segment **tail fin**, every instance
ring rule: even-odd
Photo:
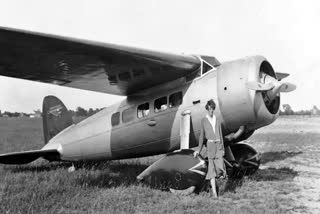
[[[43,127],[45,144],[47,144],[50,139],[66,128],[73,124],[73,122],[71,114],[67,109],[65,106],[57,97],[53,96],[46,96],[43,101],[43,110],[42,108],[43,116]]]

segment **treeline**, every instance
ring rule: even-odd
[[[83,117],[87,117],[91,116],[96,113],[103,109],[104,108],[95,108],[97,109],[90,108],[87,110],[81,107],[77,107],[76,110],[77,111],[69,110],[69,112],[73,115],[71,116]]]
[[[279,115],[314,115],[311,110],[302,110],[300,111],[295,111],[297,112],[293,111],[281,111],[280,110]]]
[[[1,112],[0,110],[0,117],[4,116],[11,117],[21,117],[23,116],[28,117],[29,115],[29,114],[18,112],[10,112],[6,111],[2,113]]]
[[[320,111],[317,107],[317,106],[314,105],[312,109],[308,110],[293,111],[290,105],[288,104],[284,104],[283,106],[283,110],[280,110],[280,115],[320,115]]]
[[[320,115],[320,110],[316,107],[318,106],[313,106],[313,108],[309,110],[306,110],[294,111],[289,104],[285,104],[283,105],[282,106],[282,110],[280,110],[280,115]],[[100,108],[92,109],[94,108],[85,109],[82,107],[77,107],[75,111],[73,110],[69,110],[73,117],[89,117],[103,109],[104,108]],[[11,112],[7,111],[3,112],[2,113],[0,109],[0,117],[41,117],[43,113],[39,110],[33,111],[36,113],[29,114],[21,112]]]
[[[11,112],[7,111],[3,112],[0,110],[0,117],[40,117],[42,116],[42,112],[39,110],[37,110],[30,114],[21,112]],[[69,112],[73,115],[71,116],[84,117],[88,117],[98,112],[104,108],[95,108],[97,109],[89,108],[88,110],[81,107],[77,107],[75,111],[73,110],[69,110]]]

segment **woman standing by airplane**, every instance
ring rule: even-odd
[[[210,180],[214,199],[218,197],[216,189],[216,178],[222,177],[226,177],[226,169],[224,163],[223,157],[225,153],[220,121],[215,117],[214,111],[216,106],[215,102],[211,99],[207,103],[205,107],[208,113],[201,121],[201,130],[199,140],[199,151],[197,151],[193,154],[196,156],[200,153],[203,147],[204,140],[207,140],[206,144],[207,144],[208,167],[208,171],[205,179]]]

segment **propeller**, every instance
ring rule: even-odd
[[[262,72],[261,74],[260,72],[260,82],[251,81],[247,82],[247,88],[257,91],[265,92],[267,97],[269,101],[273,101],[276,96],[283,92],[285,93],[293,91],[296,89],[296,85],[286,82],[282,82],[271,76],[267,74]],[[279,75],[278,79],[282,79],[288,76],[289,76],[289,74],[279,73],[276,74]]]
[[[276,75],[277,79],[280,80],[281,80],[289,76],[289,74],[287,73],[281,73],[277,72]]]

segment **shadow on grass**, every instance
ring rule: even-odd
[[[262,154],[261,157],[261,164],[264,164],[269,162],[282,160],[296,156],[303,153],[301,151],[297,152],[294,152],[282,151],[280,152],[267,152]]]
[[[277,169],[273,168],[269,168],[267,169],[260,169],[254,174],[247,177],[249,180],[261,182],[259,181],[292,181],[298,174],[299,173],[289,168],[281,168]],[[222,186],[222,191],[225,192],[235,192],[236,188],[240,187],[242,186],[244,181],[245,181],[245,178],[230,178],[225,182],[220,182],[220,186]]]
[[[81,185],[83,185],[104,188],[109,188],[114,187],[123,186],[127,187],[138,183],[136,176],[140,174],[142,171],[148,167],[148,165],[137,163],[130,163],[112,162],[108,164],[105,164],[102,170],[96,170],[100,168],[95,165],[93,168],[91,168],[87,164],[84,168],[88,167],[93,170],[92,173],[88,173],[84,176],[81,176],[76,179],[76,182]]]
[[[98,162],[78,162],[74,163],[80,174],[73,174],[74,180],[78,185],[105,188],[112,188],[122,186],[126,187],[139,184],[135,177],[148,167],[148,165],[135,162],[107,161],[100,161]],[[254,174],[247,177],[249,179],[255,181],[292,181],[299,173],[289,168],[278,168],[280,169],[271,168],[267,169],[260,169]],[[61,163],[52,163],[40,165],[32,165],[9,167],[7,168],[14,173],[27,172],[44,172],[63,168],[66,169],[71,166],[72,163],[63,162]],[[218,181],[218,184],[223,192],[235,192],[236,188],[241,187],[246,178],[230,178],[229,179]],[[199,191],[207,191],[208,189],[207,184]]]
[[[228,178],[227,180],[223,179],[218,179],[216,184],[217,186],[218,195],[222,195],[227,192],[231,192],[235,193],[236,188],[241,187],[244,181],[244,178]],[[207,181],[204,181],[203,186],[195,193],[199,194],[201,192],[211,192],[211,186],[209,180],[205,180]]]
[[[134,165],[135,167],[140,166],[137,168],[143,168],[143,170],[148,167],[148,165],[137,163],[123,163],[119,161],[80,161],[76,162],[52,162],[42,163],[38,165],[6,165],[3,167],[7,170],[9,170],[14,173],[25,172],[42,172],[51,171],[59,169],[66,169],[72,166],[75,166],[76,170],[80,169],[93,170],[101,170],[110,169],[108,170],[116,171],[127,170],[130,165]]]
[[[63,169],[67,170],[70,166],[74,165],[76,169],[75,173],[80,172],[77,174],[69,175],[74,176],[75,182],[82,186],[88,186],[104,188],[108,188],[122,186],[129,186],[134,184],[138,184],[136,177],[138,175],[145,169],[149,166],[147,165],[138,163],[134,163],[117,161],[91,161],[89,162],[83,161],[79,162],[57,162],[38,165],[11,166],[7,166],[5,170],[9,170],[13,173],[36,172],[44,172],[53,171],[59,169]]]
[[[236,192],[235,189],[242,186],[244,181],[244,178],[229,178],[224,185],[222,189],[223,192]]]
[[[67,168],[71,166],[71,164],[69,163],[64,162],[62,163],[50,163],[39,165],[28,165],[10,166],[5,166],[6,171],[7,170],[9,170],[13,173],[30,172],[46,172],[55,170],[63,168]]]
[[[298,172],[297,172],[292,169],[284,167],[285,168],[278,168],[280,169],[273,168],[261,169],[259,170],[254,174],[250,176],[249,175],[249,179],[257,181],[292,181],[298,174]]]

